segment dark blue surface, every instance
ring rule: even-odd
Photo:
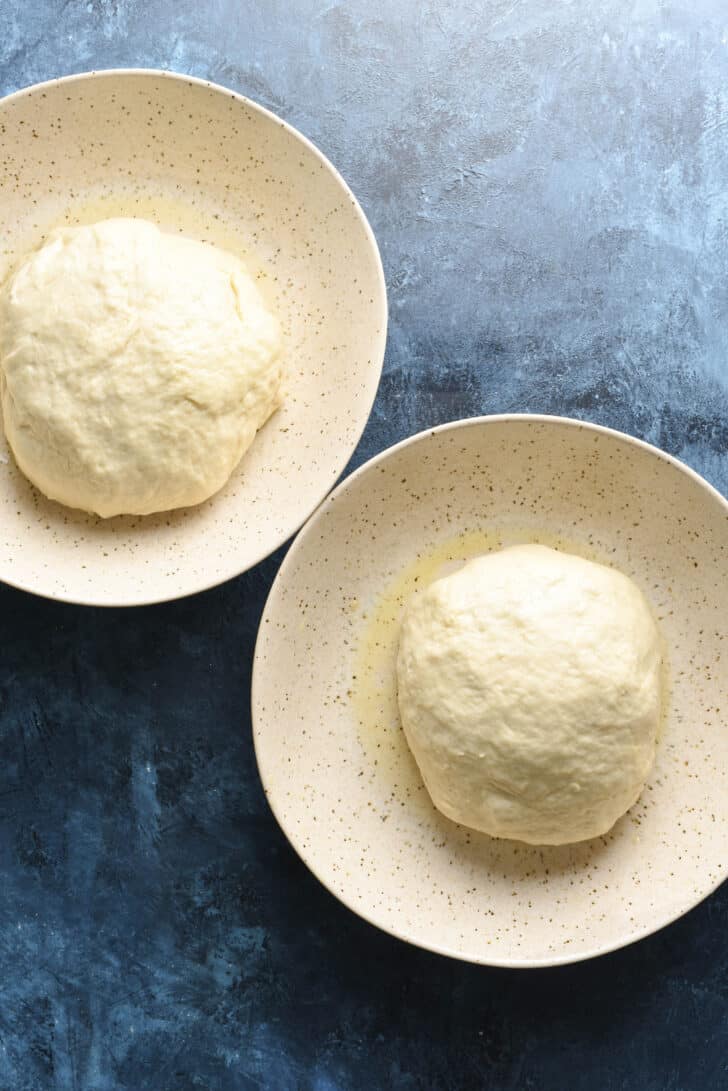
[[[255,770],[248,713],[250,669],[256,626],[281,554],[236,581],[187,601],[128,612],[58,606],[0,587],[0,1089],[11,1091],[185,1091],[193,1089],[471,1089],[694,1091],[728,1087],[728,889],[661,934],[591,964],[524,974],[466,966],[409,948],[356,919],[321,888],[290,850],[267,809]],[[120,65],[170,67],[225,83],[280,113],[317,142],[347,177],[370,217],[383,251],[391,304],[390,340],[381,392],[354,464],[422,426],[472,413],[517,410],[563,412],[625,429],[662,445],[728,491],[728,14],[717,0],[691,8],[647,2],[431,2],[282,3],[0,0],[0,91],[72,71]]]

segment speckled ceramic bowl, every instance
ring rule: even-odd
[[[262,780],[273,811],[296,850],[321,881],[350,908],[387,931],[426,948],[476,962],[523,967],[571,962],[603,953],[645,936],[678,917],[712,891],[728,872],[728,732],[726,728],[726,619],[728,615],[728,503],[683,464],[647,444],[603,428],[559,418],[511,415],[462,421],[415,436],[370,461],[335,490],[302,531],[282,565],[263,615],[254,664],[253,703],[255,745]],[[402,603],[447,567],[489,549],[524,541],[542,541],[618,567],[638,581],[659,619],[667,656],[665,716],[655,768],[639,801],[606,837],[573,846],[542,848],[490,838],[453,824],[433,809],[403,737],[397,715],[394,662]]]
[[[125,70],[75,76],[26,89],[0,101],[1,158],[0,169],[0,279],[58,223],[84,223],[115,215],[140,216],[238,252],[251,262],[285,329],[288,387],[284,407],[269,420],[222,493],[196,508],[142,518],[97,519],[45,500],[19,473],[0,433],[0,580],[47,596],[84,603],[129,605],[172,598],[209,587],[241,572],[269,554],[298,528],[339,477],[367,419],[380,377],[386,333],[386,295],[378,248],[363,214],[341,177],[305,138],[266,110],[223,88],[169,73]]]

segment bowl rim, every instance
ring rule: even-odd
[[[167,80],[207,89],[234,100],[283,129],[295,139],[299,140],[333,177],[352,206],[373,258],[379,298],[378,303],[380,333],[376,340],[371,359],[380,363],[368,369],[365,389],[358,405],[353,439],[348,451],[336,465],[336,473],[323,496],[287,530],[284,537],[277,536],[273,544],[256,549],[251,561],[242,568],[218,578],[201,578],[185,590],[172,594],[145,593],[130,600],[92,597],[38,590],[25,581],[3,574],[0,582],[15,589],[49,600],[81,606],[112,608],[130,608],[174,601],[212,589],[240,576],[256,566],[293,538],[341,479],[369,421],[381,380],[387,341],[389,312],[386,281],[380,250],[372,227],[357,198],[341,174],[322,151],[302,132],[275,113],[241,93],[209,80],[171,70],[140,67],[114,67],[81,71],[27,85],[0,97],[0,111],[15,101],[59,85],[118,77],[141,77]]]
[[[421,941],[405,929],[399,930],[375,920],[376,913],[351,903],[344,894],[335,891],[311,861],[309,852],[295,841],[293,831],[288,829],[271,795],[260,761],[259,737],[262,733],[256,709],[259,701],[262,650],[265,628],[274,603],[309,533],[352,484],[384,461],[409,446],[450,431],[501,423],[519,423],[563,426],[607,436],[633,446],[686,474],[723,508],[728,520],[728,499],[686,463],[644,440],[610,427],[566,416],[528,413],[504,413],[463,418],[422,430],[383,450],[360,466],[337,485],[311,515],[288,550],[274,578],[260,619],[254,652],[251,675],[250,704],[254,750],[260,778],[268,804],[281,830],[295,852],[324,888],[347,908],[369,924],[400,940],[430,952],[473,964],[511,969],[538,969],[578,963],[611,953],[656,933],[688,913],[718,889],[728,877],[728,857],[722,872],[697,900],[684,908],[658,916],[646,926],[632,929],[614,942],[597,945],[582,952],[537,958],[513,959],[466,954],[446,944]]]

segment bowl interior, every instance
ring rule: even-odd
[[[702,899],[725,876],[728,823],[728,734],[725,730],[725,670],[721,663],[728,603],[728,506],[708,485],[665,455],[617,433],[555,418],[511,417],[462,422],[420,436],[373,461],[339,487],[305,527],[282,566],[265,611],[256,652],[253,701],[256,752],[267,796],[289,839],[318,877],[350,907],[380,927],[423,946],[477,962],[534,966],[576,960],[622,945],[663,925]],[[656,765],[641,799],[607,836],[574,846],[543,848],[489,838],[451,823],[433,809],[403,738],[397,715],[393,668],[403,601],[445,568],[493,547],[537,540],[616,566],[638,581],[658,617],[667,655],[665,712]]]
[[[380,376],[386,330],[385,288],[376,244],[358,205],[336,172],[306,140],[271,114],[225,90],[177,75],[126,71],[72,77],[28,89],[0,102],[3,148],[0,170],[0,279],[58,223],[84,223],[115,215],[143,216],[176,231],[226,247],[248,259],[282,322],[286,343],[287,392],[284,406],[265,426],[229,483],[216,497],[197,508],[143,518],[100,519],[63,508],[43,498],[22,477],[0,435],[0,578],[42,594],[83,602],[128,604],[164,599],[197,590],[237,574],[272,551],[297,529],[340,474],[366,422]]]

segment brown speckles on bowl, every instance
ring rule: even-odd
[[[227,90],[174,74],[138,71],[112,71],[72,77],[27,89],[0,101],[3,153],[0,165],[0,279],[57,224],[89,222],[113,215],[139,216],[238,252],[251,262],[285,329],[288,384],[285,405],[265,426],[225,489],[199,508],[140,519],[103,520],[64,509],[40,496],[17,470],[0,433],[0,579],[47,596],[88,603],[125,605],[168,599],[207,587],[238,574],[274,550],[300,526],[342,471],[365,424],[378,385],[386,334],[386,295],[378,249],[363,214],[340,177],[307,140],[273,115]]]
[[[687,468],[655,449],[616,432],[557,418],[515,416],[465,421],[414,437],[371,461],[339,487],[304,528],[283,563],[264,612],[254,667],[253,708],[256,752],[267,796],[291,842],[318,877],[346,904],[375,924],[414,943],[472,961],[527,967],[579,960],[617,947],[656,930],[697,903],[724,878],[728,869],[728,734],[725,728],[725,668],[721,660],[728,607],[728,503]],[[548,849],[495,840],[452,824],[433,809],[399,729],[394,691],[394,654],[401,603],[444,566],[489,548],[521,541],[542,541],[615,565],[638,581],[658,617],[670,666],[663,730],[655,769],[638,803],[605,837],[583,844]]]

